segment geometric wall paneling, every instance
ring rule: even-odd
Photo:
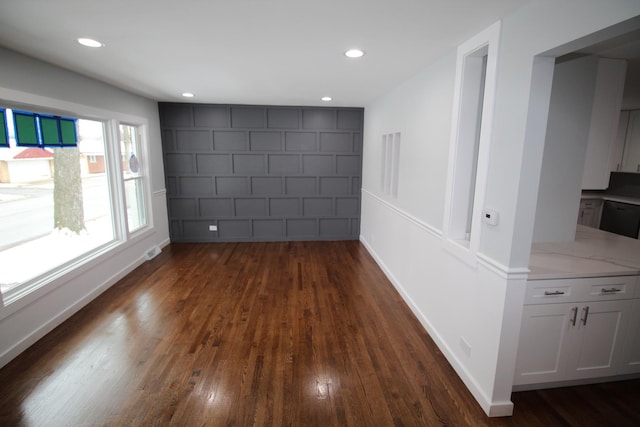
[[[360,193],[362,165],[363,108],[336,108],[159,103],[171,241],[176,242],[327,240],[358,240],[360,223]]]

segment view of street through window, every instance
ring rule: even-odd
[[[79,119],[77,123],[79,139],[77,148],[31,148],[17,147],[14,136],[10,132],[11,148],[0,148],[0,291],[4,294],[56,268],[72,262],[87,253],[113,240],[114,234],[109,183],[106,166],[104,128],[101,122]],[[80,225],[74,231],[70,218]],[[62,157],[70,158],[72,163],[63,163]],[[64,150],[63,154],[56,150]]]

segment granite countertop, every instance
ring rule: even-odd
[[[640,275],[640,240],[630,238],[584,226],[578,224],[575,240],[570,242],[533,243],[529,266],[529,280],[573,278],[633,275]]]

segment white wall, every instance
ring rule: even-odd
[[[574,241],[582,182],[591,117],[598,62],[597,57],[584,57],[556,64],[554,73],[539,189],[533,240],[537,242]]]
[[[393,200],[394,205],[409,212],[437,229],[441,229],[443,224],[442,209],[445,197],[451,113],[453,102],[451,95],[453,91],[456,54],[452,52],[444,58],[405,83],[385,97],[383,101],[367,106],[365,124],[367,131],[366,158],[363,164],[363,188],[389,201]],[[400,172],[397,200],[384,195],[380,183],[382,135],[402,131],[402,142],[399,167]]]
[[[569,52],[595,42],[586,39],[569,46],[558,47],[640,14],[640,2],[625,0],[601,2],[595,0],[534,1],[503,21],[499,55],[493,132],[485,205],[499,212],[500,225],[490,228],[483,224],[477,267],[472,267],[443,250],[441,233],[455,66],[455,51],[451,52],[410,80],[365,108],[364,157],[361,239],[402,294],[485,411],[492,415],[508,415],[512,409],[510,397],[528,261],[532,239],[553,66],[553,58],[533,58],[552,49],[551,57]],[[398,199],[388,199],[380,190],[380,150],[382,133],[403,132]]]
[[[144,261],[144,254],[155,245],[165,246],[169,241],[159,121],[157,103],[128,93],[74,73],[30,58],[0,47],[0,102],[24,103],[28,105],[41,104],[57,108],[80,109],[84,112],[99,114],[107,112],[113,119],[122,116],[135,116],[147,122],[150,150],[150,178],[152,189],[152,227],[146,232],[97,257],[73,272],[57,278],[45,286],[8,305],[0,305],[0,367],[5,364]]]
[[[479,401],[493,403],[492,414],[499,415],[511,413],[510,384],[508,392],[497,400],[483,384],[494,384],[495,367],[487,369],[486,360],[496,362],[500,357],[499,350],[502,317],[507,297],[504,275],[487,262],[474,269],[442,250],[441,236],[447,171],[449,140],[456,54],[452,52],[382,99],[365,108],[365,131],[361,239],[399,290],[452,363]],[[402,131],[403,144],[401,155],[399,189],[397,201],[382,194],[379,177],[382,133]],[[471,346],[471,356],[467,356],[460,344],[461,337]],[[523,287],[514,283],[513,292],[516,297]]]

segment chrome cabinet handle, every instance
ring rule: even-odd
[[[615,293],[623,291],[619,288],[611,287],[613,288],[602,288],[601,291],[603,293]]]
[[[578,307],[573,307],[571,311],[572,311],[572,313],[571,317],[570,322],[572,325],[573,326],[575,326],[577,317]]]
[[[554,291],[544,291],[544,295],[547,296],[560,295],[564,295],[565,293],[564,291],[560,291],[556,290]]]
[[[587,306],[583,308],[582,313],[581,321],[584,327],[586,325],[589,312],[589,306]]]

